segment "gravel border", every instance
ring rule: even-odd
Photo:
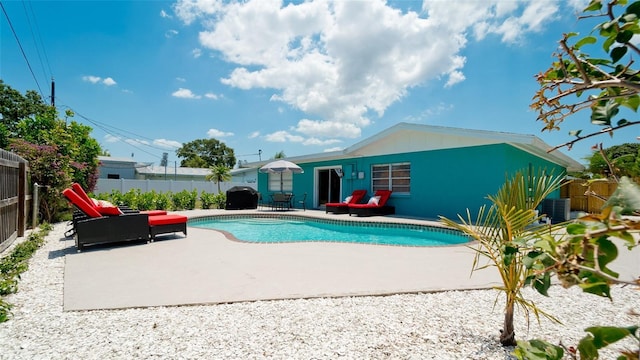
[[[55,224],[44,245],[31,259],[29,270],[22,275],[18,293],[8,296],[7,301],[14,305],[12,319],[0,325],[0,359],[342,359],[511,359],[511,349],[501,347],[498,342],[498,332],[501,327],[503,296],[493,290],[471,291],[454,291],[426,294],[262,301],[204,306],[161,307],[118,310],[63,312],[63,283],[65,255],[75,251],[73,240],[64,238],[65,223]],[[612,291],[613,301],[582,293],[578,288],[565,289],[555,286],[550,289],[551,298],[545,298],[527,289],[524,294],[540,307],[563,321],[564,325],[554,324],[543,318],[539,325],[533,317],[528,329],[523,313],[515,316],[516,339],[540,338],[555,343],[575,344],[585,335],[583,328],[595,325],[627,326],[640,323],[640,318],[626,314],[633,307],[640,312],[640,291],[630,288],[615,287]],[[638,344],[628,341],[612,347],[637,349]],[[615,352],[601,350],[601,358],[615,358]]]

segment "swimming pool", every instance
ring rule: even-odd
[[[442,246],[469,243],[469,238],[458,231],[438,227],[422,225],[353,221],[320,219],[300,216],[286,215],[275,216],[237,215],[220,215],[189,219],[189,226],[218,230],[231,234],[236,239],[241,241],[259,243],[277,243],[317,241],[413,246]]]

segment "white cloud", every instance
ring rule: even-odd
[[[108,143],[114,143],[120,141],[120,138],[116,136],[110,134],[106,134],[104,137],[104,141]]]
[[[156,146],[168,149],[176,149],[181,147],[183,143],[176,141],[164,139],[156,139],[152,141],[155,146]]]
[[[358,138],[361,134],[360,128],[353,124],[334,121],[317,121],[306,119],[304,119],[299,121],[294,130],[308,136],[334,137],[353,138]]]
[[[200,99],[201,97],[202,96],[196,95],[190,90],[185,88],[179,88],[178,90],[172,93],[172,96],[179,98],[194,99]]]
[[[343,147],[335,147],[331,148],[328,148],[323,151],[324,152],[329,152],[340,151],[344,149]]]
[[[249,139],[253,139],[258,137],[260,136],[260,132],[259,131],[255,131],[251,133],[248,137]]]
[[[270,142],[288,142],[286,141],[300,143],[304,141],[304,139],[302,136],[294,135],[286,131],[278,131],[273,133],[265,135],[265,139]]]
[[[181,82],[186,82],[186,79],[181,77],[176,77],[176,81]]]
[[[308,138],[303,141],[303,145],[319,145],[324,146],[342,142],[341,140],[337,139],[326,139],[324,140],[313,137],[309,138]]]
[[[220,97],[219,96],[213,93],[207,93],[203,96],[209,99],[216,100]]]
[[[178,31],[174,29],[171,29],[165,32],[165,38],[172,38],[178,34],[179,33]]]
[[[560,0],[534,1],[477,0],[455,1],[424,1],[420,12],[398,10],[384,0],[351,1],[335,0],[311,0],[297,3],[278,0],[250,0],[229,2],[221,0],[178,0],[173,7],[175,14],[187,25],[199,20],[203,29],[199,34],[200,47],[220,53],[222,58],[236,67],[221,81],[226,85],[246,90],[267,88],[275,91],[270,100],[281,102],[318,120],[300,120],[293,130],[311,138],[359,138],[362,129],[370,124],[372,116],[382,116],[388,107],[405,97],[412,88],[430,82],[437,82],[445,88],[464,82],[466,59],[461,53],[469,41],[476,41],[492,34],[506,43],[521,42],[530,33],[539,31],[557,15]],[[285,130],[266,135],[269,141],[304,141],[302,137]]]
[[[115,80],[109,76],[102,81],[104,85],[108,86],[112,86],[117,84]]]
[[[101,78],[97,76],[83,76],[82,79],[83,81],[88,82],[95,84],[101,81]]]
[[[231,132],[226,132],[213,128],[212,128],[207,131],[207,135],[211,138],[219,138],[232,136],[235,134]]]
[[[172,18],[172,16],[168,14],[165,10],[161,10],[160,12],[160,16],[163,18],[170,18],[168,19]]]
[[[114,79],[110,77],[102,78],[98,76],[88,75],[90,76],[83,76],[82,79],[83,81],[88,82],[95,84],[101,83],[107,86],[113,86],[117,84],[117,83]]]
[[[192,54],[194,58],[198,58],[201,57],[202,53],[202,50],[200,48],[196,48],[192,50]]]

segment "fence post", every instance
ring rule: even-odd
[[[33,229],[35,230],[38,224],[38,217],[39,201],[38,197],[39,191],[39,185],[36,183],[34,183],[33,195],[33,199],[32,228]]]
[[[26,230],[26,185],[27,181],[26,176],[26,163],[20,161],[19,165],[18,188],[18,218],[17,237],[23,237]]]

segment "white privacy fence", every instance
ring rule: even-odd
[[[139,189],[143,193],[149,192],[153,190],[159,193],[171,192],[176,193],[184,190],[191,191],[196,190],[199,194],[203,191],[210,193],[218,193],[218,184],[210,181],[195,181],[155,180],[119,179],[98,179],[96,187],[94,190],[94,194],[110,193],[114,190],[125,193],[132,189]],[[224,182],[220,182],[220,192],[225,193],[229,189],[235,186],[247,186],[257,190],[257,183]]]

